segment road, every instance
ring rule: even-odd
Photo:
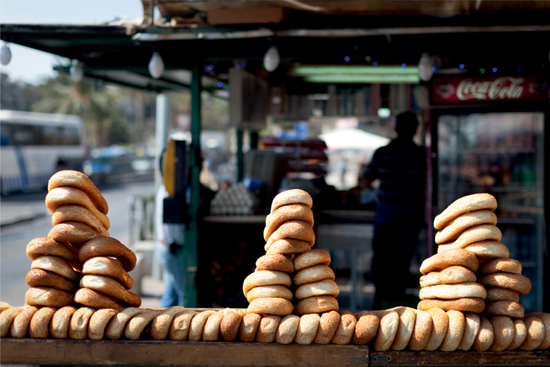
[[[46,237],[52,227],[51,220],[51,214],[44,205],[45,192],[39,193],[15,195],[3,198],[1,203],[2,217],[6,217],[12,210],[15,216],[18,208],[24,207],[26,211],[32,210],[44,215],[36,219],[6,226],[1,229],[0,236],[0,300],[15,306],[24,306],[24,295],[28,287],[25,280],[26,274],[30,269],[31,261],[26,255],[26,244],[35,237]],[[111,223],[110,236],[129,246],[129,207],[127,199],[129,195],[150,196],[154,191],[154,184],[152,180],[129,183],[104,185],[99,187],[109,206],[108,217]]]

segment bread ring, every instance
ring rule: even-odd
[[[24,338],[28,333],[28,328],[30,323],[33,316],[38,310],[38,308],[33,306],[28,306],[23,308],[22,312],[15,316],[11,324],[10,329],[10,333],[11,337],[18,338]]]
[[[263,343],[272,343],[275,339],[277,330],[279,326],[281,320],[281,316],[273,315],[265,315],[261,320],[257,331],[256,338],[256,342]]]
[[[502,239],[502,234],[500,230],[496,226],[492,225],[483,224],[483,225],[474,226],[464,231],[454,242],[444,243],[439,246],[445,246],[446,249],[455,248],[464,248],[468,245],[477,242],[482,241],[486,241],[490,240],[499,241]]]
[[[550,346],[550,314],[548,313],[534,312],[526,315],[526,317],[536,317],[540,319],[544,325],[545,329],[545,336],[541,344],[538,348],[539,349],[544,350],[549,348]]]
[[[432,318],[428,312],[418,310],[414,310],[416,314],[414,329],[409,342],[408,346],[410,350],[418,351],[423,350],[427,346],[431,336],[433,327],[433,323]]]
[[[297,220],[292,220],[284,223],[280,226],[271,235],[268,239],[264,248],[267,252],[270,246],[275,242],[282,239],[289,239],[287,238],[303,241],[309,243],[311,247],[315,242],[315,234],[312,227],[309,223],[303,221]]]
[[[84,275],[80,281],[80,287],[91,289],[113,298],[128,306],[135,307],[139,307],[141,304],[141,300],[140,296],[127,290],[119,283],[115,280],[109,277],[98,275]]]
[[[25,304],[35,306],[61,307],[68,306],[74,303],[74,298],[73,294],[72,294],[49,287],[32,287],[27,290],[25,294]]]
[[[280,298],[260,298],[252,301],[248,307],[248,312],[253,313],[275,315],[284,316],[292,313],[294,307],[290,301],[286,299]]]
[[[192,320],[188,335],[190,341],[200,341],[202,337],[204,326],[208,318],[217,311],[204,311],[195,315]]]
[[[64,222],[66,223],[61,223],[52,228],[48,233],[48,237],[53,240],[64,243],[68,242],[77,246],[77,247],[90,240],[102,237],[99,233],[90,227],[85,224],[78,222]]]
[[[170,328],[172,321],[176,314],[177,314],[184,310],[185,308],[181,306],[174,306],[165,309],[159,314],[154,318],[151,328],[151,338],[154,340],[165,340],[169,334]]]
[[[105,214],[108,214],[108,204],[100,192],[90,179],[84,174],[80,172],[71,170],[64,170],[58,172],[51,176],[48,182],[48,191],[51,191],[56,188],[64,186],[75,187],[85,192],[98,210]]]
[[[224,315],[222,320],[220,324],[220,334],[221,338],[225,341],[235,341],[238,335],[240,325],[243,318],[243,314],[229,309],[226,313],[224,310]]]
[[[245,342],[251,342],[255,340],[258,327],[262,318],[262,316],[256,313],[247,313],[243,318],[239,330],[238,337],[240,341]]]
[[[465,325],[466,325],[464,314],[462,312],[450,310],[446,312],[449,317],[449,326],[445,337],[439,349],[447,352],[456,350],[459,346],[464,334]]]
[[[463,249],[454,249],[436,254],[424,260],[421,265],[420,272],[424,275],[434,271],[440,271],[452,266],[463,266],[473,271],[474,272],[478,270],[479,264],[477,257],[472,253]]]
[[[465,247],[465,250],[469,251],[475,254],[479,258],[505,258],[509,257],[509,251],[507,247],[503,244],[499,242],[493,241],[481,241],[469,245]]]
[[[461,215],[435,235],[435,243],[440,244],[452,241],[456,239],[467,229],[474,226],[485,224],[496,225],[497,221],[496,215],[491,210],[479,210]]]
[[[486,299],[486,291],[483,286],[474,282],[468,282],[470,283],[450,284],[444,284],[427,287],[420,290],[419,298],[423,300],[436,298],[441,299],[450,299],[465,298],[465,297]]]
[[[284,256],[280,254],[275,254],[273,255],[265,255],[260,257],[256,262],[256,271],[263,270],[279,271],[287,273],[291,273],[294,272],[294,268],[292,260],[291,260]]]
[[[131,318],[142,313],[146,311],[146,309],[140,308],[133,308],[131,307],[119,312],[116,316],[112,318],[110,322],[107,325],[105,332],[105,336],[110,339],[117,340],[121,338],[122,334],[127,323]]]
[[[371,339],[375,337],[378,330],[380,321],[378,316],[371,314],[363,314],[357,317],[357,321],[352,339],[352,344],[362,345],[367,344]]]
[[[135,316],[127,323],[124,332],[125,337],[130,340],[138,340],[147,326],[153,321],[153,319],[159,315],[161,311],[155,310],[148,310]]]
[[[482,316],[480,318],[481,322],[480,324],[480,328],[475,341],[473,347],[477,352],[483,352],[489,349],[492,344],[493,344],[494,340],[494,333],[492,325],[490,321],[486,317]]]
[[[74,294],[74,302],[87,306],[95,308],[111,308],[116,310],[120,312],[124,310],[126,307],[118,303],[109,297],[101,293],[91,289],[85,288],[81,288]]]
[[[29,287],[50,287],[59,290],[74,294],[79,288],[78,283],[68,280],[52,272],[39,269],[32,269],[27,273],[26,278],[26,282]]]
[[[128,272],[134,270],[137,259],[135,253],[116,239],[109,237],[101,237],[99,238],[93,239],[85,243],[81,248],[79,252],[79,258],[82,263],[93,257],[104,256],[113,257],[119,260],[122,264],[124,269]]]
[[[500,273],[495,273],[484,276],[478,279],[478,283],[484,285],[505,288],[510,289],[516,291],[522,295],[525,295],[529,293],[531,289],[531,283],[529,279],[524,276],[517,274],[506,273],[498,272]]]
[[[527,331],[526,339],[519,347],[520,350],[530,351],[536,349],[541,345],[545,335],[545,328],[543,322],[539,318],[534,316],[531,316],[524,319]]]
[[[56,256],[40,256],[34,260],[31,264],[31,269],[39,269],[52,272],[64,278],[74,281],[78,281],[80,277],[80,274],[76,273],[66,260]]]
[[[467,268],[462,266],[451,266],[439,272],[431,272],[428,274],[420,277],[420,286],[423,288],[435,285],[448,284],[455,284],[472,282],[476,282],[477,279],[474,272]]]
[[[376,311],[364,311],[358,314],[359,317],[366,315],[374,315],[378,317],[380,323],[373,346],[376,351],[386,351],[393,345],[400,325],[400,317],[396,310],[378,310]]]
[[[170,327],[169,336],[170,340],[177,341],[181,341],[186,340],[188,335],[191,322],[192,319],[197,312],[190,310],[185,310],[175,315]]]
[[[464,333],[458,349],[467,351],[471,349],[474,343],[481,324],[481,321],[478,315],[473,313],[468,313],[464,315],[465,317],[465,324]]]
[[[290,344],[294,341],[295,336],[297,332],[300,321],[300,317],[295,315],[288,315],[283,317],[279,324],[276,333],[275,341],[279,344],[285,345]]]
[[[295,292],[295,297],[299,300],[311,297],[318,296],[331,296],[335,297],[339,295],[339,288],[335,282],[326,278],[325,280],[304,284],[298,287]]]
[[[335,334],[337,329],[340,322],[341,317],[339,313],[335,311],[330,311],[322,314],[320,319],[319,326],[317,333],[313,342],[316,344],[329,344]],[[358,334],[356,326],[356,334],[353,335],[357,335],[358,340],[363,340],[369,337],[373,327],[368,320],[364,320]]]
[[[289,288],[281,285],[270,285],[266,286],[255,287],[249,290],[246,297],[249,303],[256,299],[263,298],[283,298],[289,300],[293,300],[293,295]]]
[[[89,321],[88,330],[88,338],[92,340],[99,340],[103,339],[105,331],[107,325],[110,321],[117,313],[119,312],[113,309],[101,309],[94,312]]]
[[[76,312],[77,308],[73,306],[66,306],[57,310],[53,316],[51,320],[50,327],[50,332],[53,338],[62,339],[68,339],[68,330],[70,322],[72,315]]]
[[[399,324],[397,332],[394,340],[391,346],[392,350],[402,350],[406,348],[409,343],[411,337],[414,329],[416,314],[412,308],[400,306],[387,310],[390,311],[397,311],[399,318]]]
[[[248,293],[252,288],[261,286],[274,285],[283,285],[289,288],[291,284],[291,280],[288,274],[281,272],[277,271],[261,270],[250,274],[246,277],[243,283],[243,292],[246,298]]]
[[[340,313],[340,322],[337,328],[333,338],[331,342],[338,345],[347,345],[351,341],[354,334],[355,329],[357,321],[356,317],[352,314],[345,311]]]
[[[78,205],[63,205],[58,207],[52,216],[51,221],[53,226],[66,222],[78,222],[86,224],[94,230],[98,232],[102,236],[107,237],[111,236],[99,219],[89,210],[86,207]]]
[[[506,349],[509,350],[513,350],[519,347],[525,341],[527,334],[527,329],[525,324],[523,320],[519,319],[513,319],[514,325],[514,338],[512,342]]]
[[[272,202],[271,209],[271,213],[275,212],[278,208],[284,205],[295,204],[302,204],[310,208],[312,207],[313,201],[310,195],[306,191],[299,189],[291,189],[280,193],[275,196]]]
[[[275,242],[270,246],[266,253],[269,255],[272,254],[278,254],[287,255],[300,254],[311,250],[311,246],[309,243],[302,241],[290,239],[283,239]]]
[[[296,315],[302,315],[312,313],[321,313],[331,311],[338,311],[339,306],[337,301],[335,297],[329,296],[315,296],[317,297],[312,297],[301,300],[296,306],[295,311]]]
[[[319,327],[320,321],[320,315],[313,313],[315,314],[308,314],[301,316],[296,335],[294,341],[298,344],[304,345],[308,345],[312,343],[317,333]]]
[[[96,208],[86,193],[79,189],[71,187],[58,187],[48,192],[45,200],[47,208],[53,213],[62,205],[79,205],[88,209],[92,214],[96,216],[106,230],[110,229],[110,222],[107,216]]]
[[[519,303],[514,301],[496,301],[494,302],[488,302],[485,308],[484,312],[489,315],[509,316],[516,318],[524,318],[524,310],[523,306]]]
[[[121,262],[114,258],[102,256],[93,257],[85,261],[82,268],[82,273],[86,275],[99,275],[108,276],[117,280],[127,289],[132,289],[133,285],[133,280],[123,267]]]
[[[503,288],[499,287],[486,287],[487,295],[486,302],[491,301],[512,301],[519,302],[520,297],[519,293],[510,289]]]
[[[292,220],[298,220],[306,222],[311,226],[315,225],[314,224],[314,218],[312,210],[308,206],[301,204],[288,204],[290,205],[285,205],[278,208],[276,210],[266,217],[266,225],[264,231],[264,240],[267,241],[271,234],[285,222]]]
[[[433,324],[432,333],[429,339],[428,343],[424,349],[428,351],[434,351],[440,347],[444,339],[448,329],[449,323],[449,318],[446,312],[439,308],[432,308],[425,311],[430,314]]]
[[[96,309],[89,307],[80,307],[73,315],[70,322],[68,334],[71,339],[82,340],[86,338],[88,333],[88,326],[91,316],[95,313]]]
[[[434,218],[434,227],[439,230],[443,229],[462,214],[479,210],[489,210],[494,211],[497,207],[497,201],[492,195],[484,193],[479,194],[475,194],[462,197],[458,199],[451,204],[441,213]]]
[[[490,274],[500,272],[512,273],[517,274],[521,274],[522,270],[522,265],[518,260],[507,258],[496,258],[485,263],[481,266],[479,270],[480,274]]]
[[[293,259],[294,265],[294,270],[299,271],[303,269],[317,265],[323,264],[328,266],[330,264],[331,260],[330,254],[326,250],[318,248],[301,254],[297,256]]]
[[[510,346],[514,339],[514,323],[510,317],[504,316],[495,316],[490,320],[493,327],[494,335],[494,341],[489,349],[492,351],[499,352],[504,350]]]
[[[4,312],[3,311],[8,309],[12,307],[11,305],[5,302],[1,301],[0,302],[0,312]]]
[[[485,306],[484,300],[480,298],[460,298],[456,299],[426,299],[419,302],[417,309],[426,311],[432,308],[440,308],[445,311],[455,310],[459,311],[468,312],[480,313],[484,310]]]
[[[204,326],[202,337],[202,341],[217,341],[219,337],[220,324],[224,316],[223,311],[219,311],[209,316]]]
[[[41,256],[54,256],[59,257],[65,260],[74,266],[76,265],[81,267],[80,261],[78,257],[78,249],[75,253],[63,244],[55,241],[49,238],[41,237],[33,239],[27,244],[26,251],[28,257],[32,260],[34,260]]]
[[[22,307],[12,307],[5,310],[0,313],[0,337],[3,338],[7,336],[9,332],[11,325],[12,324],[15,317],[22,312],[24,308]]]
[[[299,271],[294,275],[293,279],[293,283],[298,286],[309,283],[311,283],[327,279],[331,280],[335,280],[335,275],[331,268],[326,265],[316,265],[311,267],[303,269]]]

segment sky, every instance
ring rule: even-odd
[[[111,21],[117,18],[142,19],[142,6],[140,0],[0,0],[0,23],[5,24],[99,24]],[[10,63],[6,66],[0,64],[0,72],[8,74],[12,81],[20,80],[32,84],[37,85],[45,78],[56,76],[53,66],[59,64],[62,59],[51,54],[10,43],[9,46],[12,56]]]

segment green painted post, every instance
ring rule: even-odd
[[[237,135],[237,182],[242,182],[244,177],[244,156],[243,149],[244,135],[244,131],[241,129],[237,129],[236,133]]]

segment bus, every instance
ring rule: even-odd
[[[42,190],[47,187],[48,179],[57,171],[67,169],[82,170],[82,164],[88,152],[87,142],[83,120],[79,116],[58,114],[51,114],[5,110],[0,110],[0,193],[3,195],[16,192],[25,192]]]

